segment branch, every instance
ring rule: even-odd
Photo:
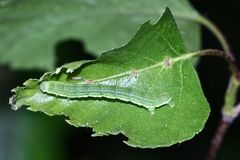
[[[217,130],[216,129],[215,135],[211,143],[211,144],[206,160],[214,160],[216,158],[217,152],[219,148],[221,145],[223,139],[228,130],[228,129],[237,117],[239,116],[240,112],[240,102],[235,108],[234,106],[233,114],[230,116],[228,116],[223,113],[222,115],[223,115],[220,123]]]
[[[228,86],[225,97],[225,101],[222,112],[222,116],[221,121],[216,132],[211,144],[207,157],[207,160],[214,160],[216,156],[217,152],[228,129],[231,125],[234,120],[239,116],[240,110],[240,104],[234,107],[234,105],[236,102],[236,97],[240,84],[240,70],[237,65],[236,62],[234,55],[231,51],[226,39],[220,30],[211,21],[204,17],[200,16],[198,20],[198,22],[202,24],[206,27],[214,34],[221,44],[223,48],[227,58],[226,58],[228,62],[230,71],[231,71],[232,75],[230,78],[229,86]]]

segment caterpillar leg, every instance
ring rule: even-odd
[[[154,115],[155,108],[148,108],[148,112],[149,111],[151,115]]]

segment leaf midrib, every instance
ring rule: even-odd
[[[175,57],[167,57],[162,61],[161,61],[158,63],[153,65],[147,66],[149,67],[134,70],[134,72],[140,73],[143,72],[148,71],[155,68],[159,67],[161,66],[166,68],[164,69],[171,69],[171,68],[175,63],[187,60],[197,55],[198,55],[199,52],[189,52],[189,53]],[[110,76],[105,78],[94,80],[94,82],[100,82],[112,79],[121,77],[132,74],[133,72],[133,70],[125,72],[119,74],[113,75],[115,76]],[[170,67],[164,66],[168,60],[171,65]]]

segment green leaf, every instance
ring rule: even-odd
[[[200,34],[199,25],[192,21],[198,17],[198,13],[191,7],[187,0],[175,1],[177,0],[140,0],[136,1],[122,0],[67,0],[42,0],[37,2],[30,0],[12,1],[1,2],[0,15],[0,32],[1,36],[0,53],[0,64],[8,64],[14,68],[22,68],[26,69],[35,68],[49,70],[53,69],[56,60],[55,51],[55,46],[58,42],[70,39],[82,40],[87,50],[97,56],[104,51],[117,47],[126,43],[132,37],[139,25],[140,25],[152,17],[154,20],[162,14],[165,7],[170,7],[177,18],[183,31],[183,36],[188,49],[194,50],[198,50],[200,46]]]
[[[153,26],[149,21],[142,25],[140,29],[132,40],[126,46],[103,53],[99,59],[90,62],[76,62],[73,64],[69,64],[62,68],[57,69],[57,72],[47,73],[39,80],[31,80],[26,81],[23,87],[19,87],[14,90],[15,94],[10,100],[13,109],[17,109],[24,105],[29,106],[28,109],[34,111],[41,111],[49,115],[64,115],[68,117],[67,122],[75,126],[92,127],[94,132],[94,136],[99,136],[112,134],[115,135],[121,133],[128,137],[127,144],[134,147],[149,148],[168,146],[190,139],[197,133],[201,131],[209,115],[209,106],[202,92],[198,78],[193,66],[189,58],[192,54],[186,51],[180,32],[168,8],[159,21]],[[156,108],[154,114],[151,114],[146,108],[136,105],[118,100],[113,100],[106,98],[87,98],[71,99],[48,94],[41,92],[39,85],[45,81],[55,81],[75,84],[80,82],[78,78],[92,81],[92,83],[104,83],[107,85],[124,86],[130,88],[132,93],[139,92],[150,97],[155,97],[163,93],[166,93],[172,96],[173,108],[166,105]],[[73,73],[67,73],[68,67],[75,69]],[[77,64],[80,63],[76,69]]]

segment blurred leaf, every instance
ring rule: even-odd
[[[19,87],[15,89],[15,95],[10,99],[13,109],[17,109],[24,105],[29,106],[28,109],[34,111],[41,111],[49,115],[65,115],[70,119],[66,120],[71,124],[77,126],[92,127],[95,133],[94,136],[98,136],[121,133],[127,136],[129,139],[126,143],[134,147],[151,148],[167,146],[187,140],[191,138],[197,133],[201,131],[209,115],[209,106],[202,92],[198,78],[189,58],[190,53],[186,51],[178,28],[169,10],[168,9],[158,22],[154,26],[147,22],[142,25],[140,29],[133,39],[126,45],[120,48],[106,52],[97,60],[90,62],[75,62],[58,69],[53,73],[47,73],[39,80],[29,80],[24,83],[24,87]],[[56,81],[75,84],[80,82],[75,80],[77,76],[98,84],[113,85],[117,87],[128,87],[132,92],[137,92],[153,98],[163,93],[167,93],[172,96],[172,102],[175,104],[173,108],[166,105],[155,109],[155,114],[151,114],[147,109],[134,104],[116,100],[112,100],[105,98],[86,98],[72,99],[46,94],[40,91],[39,86],[43,81]],[[72,69],[76,69],[72,74]]]
[[[54,46],[60,41],[67,39],[75,39],[84,41],[87,50],[98,56],[104,51],[117,47],[126,43],[134,34],[138,26],[150,18],[155,19],[161,15],[165,7],[170,7],[177,18],[184,33],[183,35],[187,48],[193,50],[198,50],[200,43],[200,36],[199,25],[190,20],[198,17],[198,13],[191,7],[187,0],[175,1],[177,0],[140,0],[136,1],[122,0],[60,0],[43,0],[39,1],[25,0],[10,0],[8,1],[1,1],[0,6],[0,31],[1,37],[0,52],[0,63],[9,65],[14,68],[25,68],[23,69],[35,68],[48,70],[53,69],[56,59],[54,53],[55,49]]]
[[[0,159],[3,160],[44,160],[63,160],[66,156],[64,150],[64,141],[62,141],[63,136],[65,127],[60,121],[55,118],[53,122],[53,117],[39,116],[39,114],[24,114],[20,112],[12,114],[5,111],[0,113]]]

